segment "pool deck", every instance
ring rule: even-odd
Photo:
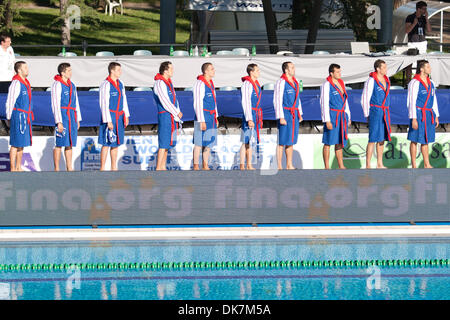
[[[300,227],[296,226],[244,227],[203,227],[167,228],[163,227],[137,228],[130,227],[100,228],[74,228],[70,229],[66,228],[30,229],[0,229],[0,242],[11,241],[70,241],[140,240],[166,240],[189,239],[259,239],[282,238],[338,238],[399,237],[450,237],[450,225],[416,225],[362,226],[312,226]]]

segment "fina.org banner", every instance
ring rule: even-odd
[[[124,145],[119,148],[118,157],[118,170],[135,170],[154,171],[156,167],[156,158],[158,147],[158,136],[126,136]],[[296,168],[303,169],[323,169],[322,146],[322,134],[301,134],[293,152],[293,163]],[[55,141],[53,137],[35,136],[33,140],[33,146],[25,148],[22,161],[22,166],[25,171],[53,171],[53,150]],[[213,150],[210,159],[210,168],[214,170],[239,170],[240,157],[239,153],[241,145],[240,135],[219,135],[217,145]],[[97,142],[97,136],[79,136],[78,145],[73,149],[74,169],[83,171],[100,170],[100,153],[101,147]],[[392,141],[385,144],[384,156],[384,164],[389,168],[410,168],[409,142],[406,133],[392,134]],[[177,145],[168,155],[167,170],[191,170],[192,166],[193,146],[191,135],[179,135]],[[348,146],[344,150],[344,163],[347,168],[365,168],[368,134],[350,134]],[[258,169],[267,170],[272,170],[276,165],[275,155],[277,143],[277,134],[268,135],[264,134],[261,138],[261,144],[253,150],[253,166]],[[436,168],[450,168],[450,134],[444,133],[436,133],[436,142],[430,145],[430,162]],[[0,171],[10,171],[8,137],[0,137]],[[330,158],[332,168],[337,168],[337,163],[332,148]],[[423,159],[418,146],[417,164],[423,167]],[[61,157],[60,168],[65,169],[63,157]],[[372,167],[376,166],[375,154],[372,159]],[[108,158],[106,169],[110,167]]]
[[[393,169],[389,170],[285,170],[277,172],[251,171],[194,171],[178,172],[174,171],[158,172],[132,171],[110,172],[51,172],[21,173],[7,172],[0,175],[0,226],[41,225],[104,225],[201,224],[302,223],[377,222],[403,222],[450,221],[449,198],[450,171],[446,169],[422,170]]]
[[[263,4],[261,0],[220,0],[216,1],[210,0],[190,0],[189,3],[188,10],[203,11],[230,11],[263,12]],[[292,0],[272,0],[272,7],[275,12],[292,12]]]

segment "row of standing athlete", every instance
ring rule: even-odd
[[[101,154],[101,170],[105,169],[106,160],[109,152],[111,159],[111,170],[117,170],[118,147],[124,142],[124,130],[128,126],[130,114],[123,82],[119,80],[122,71],[119,63],[111,62],[108,67],[109,74],[99,87],[99,102],[102,115],[102,121],[99,131],[98,143],[102,145]],[[417,73],[408,88],[408,105],[410,122],[408,138],[411,142],[410,149],[413,169],[416,165],[417,142],[421,144],[425,167],[429,169],[428,143],[434,142],[435,128],[440,123],[434,83],[430,79],[431,69],[428,61],[422,61],[418,63]],[[329,68],[329,75],[322,86],[320,103],[324,125],[323,136],[323,156],[325,168],[329,169],[330,146],[334,145],[339,168],[344,169],[342,149],[346,146],[348,139],[348,128],[351,123],[347,92],[341,77],[341,67],[333,63]],[[58,66],[58,73],[52,86],[52,109],[56,122],[54,158],[55,170],[59,170],[60,154],[63,146],[67,170],[72,171],[72,147],[76,145],[78,130],[82,119],[75,85],[71,82],[72,70],[69,63],[63,63]],[[282,66],[282,74],[275,87],[273,100],[278,126],[277,166],[282,169],[282,155],[286,154],[286,169],[295,169],[292,162],[293,147],[297,142],[303,113],[299,93],[299,84],[295,77],[295,64],[286,61]],[[369,141],[367,149],[367,169],[370,164],[375,144],[377,151],[377,168],[384,168],[382,160],[384,142],[391,140],[389,80],[387,76],[387,65],[383,60],[376,60],[373,70],[365,84],[361,103],[369,124]],[[7,118],[10,122],[10,151],[11,171],[21,171],[21,160],[24,147],[32,145],[32,122],[34,118],[30,83],[27,79],[29,70],[25,62],[19,61],[13,66],[16,73],[10,86],[6,106]],[[215,69],[211,63],[204,63],[193,89],[195,115],[194,132],[193,170],[200,170],[199,160],[202,153],[202,170],[209,170],[208,163],[211,148],[217,143],[217,103],[214,83]],[[183,117],[171,79],[174,71],[172,63],[168,61],[160,64],[159,73],[155,76],[154,93],[158,111],[158,139],[157,170],[165,170],[168,150],[175,147],[177,133]],[[247,76],[242,78],[242,105],[244,114],[242,123],[240,169],[254,169],[251,163],[252,155],[251,136],[259,143],[263,120],[260,104],[262,91],[259,83],[260,69],[255,63],[247,66]]]

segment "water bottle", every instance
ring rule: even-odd
[[[207,56],[208,52],[206,45],[203,47],[202,54],[202,56],[205,57]]]
[[[193,56],[194,52],[193,54],[193,47],[191,44],[189,52],[189,56]]]
[[[170,51],[169,55],[172,56],[173,56],[174,49],[173,46],[170,46]]]
[[[62,48],[62,56],[65,57],[66,55],[66,50],[64,45]]]
[[[64,127],[63,130],[61,133],[58,131],[58,127],[56,127],[55,131],[56,137],[60,137],[60,138],[64,137],[66,133],[66,129]]]
[[[198,46],[195,46],[194,51],[194,56],[197,56],[198,58],[199,54]]]
[[[254,45],[252,46],[252,50],[251,54],[252,56],[256,56],[256,46]]]
[[[299,91],[302,92],[303,92],[303,82],[304,81],[300,80],[299,85]]]

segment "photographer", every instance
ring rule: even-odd
[[[409,44],[410,47],[415,47],[419,49],[420,53],[426,53],[427,44],[425,36],[431,33],[431,25],[428,19],[427,3],[423,1],[419,1],[416,5],[416,12],[406,17],[405,31],[408,35],[408,42],[413,44]]]

